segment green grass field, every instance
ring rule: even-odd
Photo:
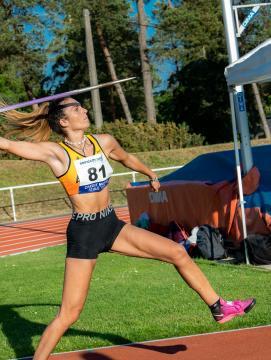
[[[199,260],[199,264],[217,291],[227,299],[255,296],[257,300],[257,307],[247,316],[233,321],[223,326],[214,323],[206,306],[185,284],[170,265],[154,261],[122,257],[117,255],[103,254],[100,258],[95,271],[88,300],[80,319],[65,335],[57,347],[56,351],[67,351],[140,341],[262,325],[271,323],[270,287],[271,273],[259,268],[245,266],[219,265],[213,262]],[[59,246],[45,250],[0,259],[1,284],[0,289],[0,360],[31,355],[45,327],[57,313],[61,298],[65,253],[65,246]],[[54,185],[50,187],[27,189],[15,192],[18,216],[20,220],[70,212],[69,203],[62,188]],[[43,163],[20,160],[2,160],[0,164],[1,170],[0,187],[51,181],[56,180]],[[232,149],[232,143],[168,151],[137,154],[145,163],[154,168],[185,164],[202,153]],[[113,178],[111,186],[114,205],[121,205],[126,203],[124,188],[130,177]],[[11,221],[11,212],[8,193],[0,193],[0,222]],[[115,173],[129,171],[116,163],[112,163]],[[258,145],[267,141],[257,141]]]
[[[70,203],[60,184],[43,187],[39,187],[16,190],[14,193],[18,220],[23,220],[51,215],[58,215],[70,212]],[[0,188],[10,186],[56,181],[56,179],[46,165],[42,163],[24,160],[2,160],[0,163],[1,174],[0,181]],[[221,144],[207,146],[203,146],[174,150],[141,153],[135,154],[151,168],[160,168],[172,166],[182,165],[187,163],[196,157],[204,153],[233,149],[233,143]],[[121,206],[126,204],[125,188],[128,182],[132,180],[131,174],[126,176],[112,178],[110,187],[111,191],[112,202],[114,206]],[[0,223],[12,221],[12,212],[9,191],[0,192]],[[120,163],[111,162],[115,173],[127,172],[130,169],[124,168]],[[264,144],[268,142],[265,140],[253,141],[253,145]],[[171,171],[158,172],[159,177]],[[142,180],[147,178],[141,176],[137,176],[137,180]]]
[[[66,334],[56,348],[56,352],[97,347],[141,341],[224,330],[270,324],[271,319],[270,304],[270,287],[271,273],[259,268],[244,266],[222,265],[202,260],[197,262],[210,280],[217,292],[227,299],[255,296],[257,300],[257,307],[245,317],[236,319],[224,325],[219,325],[214,322],[207,307],[200,299],[180,278],[172,266],[158,261],[130,258],[113,254],[104,254],[100,257],[94,273],[88,299],[80,319]],[[65,253],[65,245],[36,252],[7,257],[0,259],[1,285],[0,300],[0,360],[31,355],[45,327],[57,313],[61,298]]]

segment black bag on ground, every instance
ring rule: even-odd
[[[249,234],[246,240],[248,247],[249,258],[252,263],[255,264],[267,264],[265,265],[271,264],[271,235]]]
[[[209,259],[212,260],[221,259],[226,257],[226,252],[223,246],[223,238],[219,230],[210,226],[210,225],[205,224],[205,225],[200,226],[198,231],[197,234],[197,244],[199,251],[203,258]]]

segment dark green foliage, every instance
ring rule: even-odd
[[[191,62],[186,66],[176,75],[180,85],[173,92],[173,98],[171,104],[168,104],[167,109],[173,114],[175,114],[175,121],[179,123],[184,121],[188,123],[192,131],[203,135],[209,143],[219,143],[232,140],[232,133],[228,94],[223,72],[226,64],[222,61],[218,62],[202,59],[197,61]]]
[[[44,76],[44,67],[47,61],[49,40],[45,36],[46,30],[56,34],[57,32],[57,23],[59,19],[59,12],[59,2],[43,1],[26,0],[22,1],[8,1],[1,1],[0,8],[0,41],[1,45],[0,50],[0,95],[10,102],[20,101],[39,96],[41,89],[41,83]]]
[[[245,54],[254,48],[267,39],[271,37],[271,6],[262,6],[257,14],[254,19],[250,23],[245,31],[241,37],[240,37],[238,42],[241,56]],[[252,8],[243,8],[239,13],[241,23],[244,20]],[[247,6],[250,3],[255,3],[255,0],[251,0],[244,2]]]
[[[159,29],[154,38],[154,50],[158,58],[171,58],[179,68],[184,64],[199,58],[212,57],[222,58],[226,56],[226,52],[222,17],[221,2],[216,0],[197,0],[195,5],[195,0],[184,0],[177,1],[174,8],[166,7],[162,0],[154,14],[159,20]]]
[[[204,138],[200,135],[190,133],[188,126],[184,123],[177,125],[175,123],[171,122],[164,123],[153,125],[144,122],[129,124],[122,120],[118,120],[113,123],[105,123],[99,133],[108,133],[114,136],[119,142],[124,149],[130,152],[153,151],[173,149],[183,148],[203,144]]]
[[[123,87],[134,121],[145,121],[144,96],[140,63],[137,27],[130,16],[132,1],[124,0],[61,0],[57,1],[47,0],[5,0],[0,3],[0,95],[11,104],[34,97],[40,97],[47,93],[59,92],[89,86],[89,78],[85,47],[85,34],[83,18],[83,8],[89,9],[92,20],[92,27],[99,82],[107,82],[110,78],[96,32],[96,24],[101,27],[115,66],[118,78],[137,75],[137,81],[125,83]],[[156,61],[170,61],[176,65],[166,90],[155,95],[157,110],[157,121],[161,123],[170,122],[187,123],[192,132],[203,134],[208,143],[224,142],[232,139],[228,94],[224,77],[224,68],[228,62],[222,16],[221,1],[213,0],[176,0],[166,1],[160,0],[155,3],[154,12],[156,23],[156,33],[149,46],[153,68],[157,67]],[[271,36],[271,6],[264,6],[259,12],[238,41],[241,56]],[[124,117],[120,102],[113,86],[100,92],[104,119],[111,121]],[[252,136],[259,133],[261,127],[251,88],[247,85],[246,90],[247,105]],[[260,90],[267,115],[271,114],[270,85],[263,85]],[[91,97],[89,93],[78,98],[91,113]],[[239,10],[240,22],[246,17],[250,8]],[[52,73],[46,77],[44,70],[49,61],[52,66]],[[240,3],[253,4],[253,0],[245,0]],[[159,141],[154,139],[149,144],[155,144]],[[166,147],[176,146],[169,143]],[[154,72],[154,78],[158,75]]]
[[[57,92],[89,86],[89,77],[85,46],[85,33],[83,15],[83,9],[88,9],[90,13],[98,80],[99,84],[111,80],[102,50],[98,40],[96,29],[98,23],[102,30],[114,63],[116,72],[119,79],[131,76],[137,76],[137,81],[130,82],[122,85],[134,120],[139,120],[144,118],[144,95],[141,77],[140,58],[138,46],[138,36],[129,16],[130,6],[128,1],[118,0],[113,0],[107,1],[101,0],[89,1],[81,0],[76,2],[76,6],[74,6],[74,1],[66,0],[62,0],[63,4],[63,11],[65,15],[63,22],[62,36],[65,40],[65,47],[59,53],[54,66],[51,78],[46,79],[46,86],[50,89],[55,90],[55,78],[62,79],[62,83],[57,86]],[[117,93],[113,87],[100,91],[103,114],[107,121],[111,121],[124,116]],[[86,94],[81,100],[88,109],[91,109],[91,98],[90,94]]]
[[[232,140],[231,122],[228,96],[226,82],[224,76],[224,69],[228,63],[228,57],[226,47],[222,15],[221,1],[213,0],[208,1],[202,0],[184,0],[175,2],[172,8],[168,7],[164,1],[160,1],[155,13],[159,23],[159,27],[153,39],[153,50],[158,60],[170,59],[176,66],[175,71],[170,78],[168,90],[159,95],[156,100],[158,107],[158,121],[166,119],[179,123],[185,121],[193,132],[200,133],[205,137],[208,143],[217,143]],[[239,40],[240,55],[243,55],[271,36],[271,6],[261,7],[260,11]],[[251,88],[246,86],[246,95],[250,129],[252,135],[258,133],[260,127],[259,120],[254,98],[251,92]],[[271,109],[268,105],[269,96],[266,87],[263,98],[266,110]],[[246,17],[250,9],[239,10],[240,22]],[[246,4],[254,2],[246,0]]]

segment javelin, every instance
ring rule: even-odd
[[[23,102],[11,105],[8,105],[0,108],[0,113],[25,107],[49,101],[56,100],[62,98],[69,97],[73,95],[77,95],[82,93],[101,88],[106,87],[123,82],[135,79],[137,77],[129,77],[131,78],[120,79],[122,80],[117,80],[97,85],[84,88],[70,91],[53,95],[41,98]]]

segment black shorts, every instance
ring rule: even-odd
[[[101,252],[106,252],[110,250],[116,238],[125,224],[127,224],[123,221],[118,219],[112,206],[108,206],[107,208],[97,213],[88,214],[74,213],[73,214],[67,228],[67,257],[82,259],[96,259]]]

